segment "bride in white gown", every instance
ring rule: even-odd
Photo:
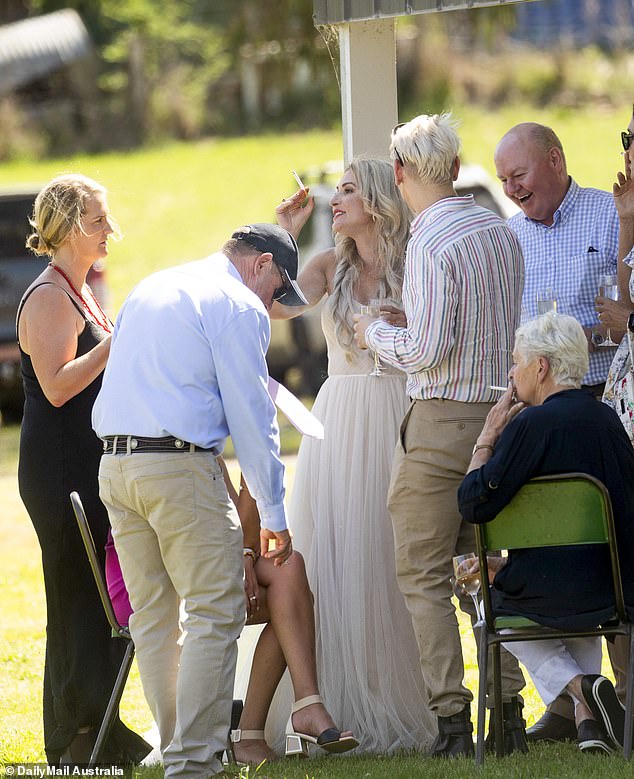
[[[296,549],[303,554],[315,603],[318,675],[321,694],[334,720],[344,722],[360,741],[358,752],[390,753],[400,749],[426,750],[433,738],[433,718],[426,705],[417,646],[409,614],[397,585],[392,528],[386,502],[393,452],[407,403],[404,375],[385,366],[383,377],[368,376],[373,364],[371,353],[360,351],[353,345],[353,315],[372,298],[400,302],[404,259],[410,216],[394,185],[392,166],[384,160],[357,159],[344,173],[331,200],[336,247],[314,256],[299,275],[298,283],[312,306],[327,295],[321,318],[328,345],[329,375],[315,401],[313,412],[324,424],[324,441],[306,438],[301,443],[288,513]],[[301,190],[277,207],[278,223],[297,236],[312,210],[312,201],[302,208],[307,191]],[[289,696],[279,689],[268,719],[267,738],[274,747],[281,743],[274,732],[289,713]],[[394,306],[386,306],[382,314],[395,324],[405,324],[402,313]],[[280,318],[299,313],[276,303],[270,315]]]

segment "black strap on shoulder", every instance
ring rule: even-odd
[[[67,290],[55,283],[46,281],[35,285],[29,289],[20,302],[16,316],[16,339],[19,343],[18,333],[19,321],[24,305],[32,293],[38,288],[45,285],[51,285],[56,286],[66,294],[73,305],[77,310],[85,321],[88,321],[84,311],[73,298]]]

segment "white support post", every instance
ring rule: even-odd
[[[355,155],[363,154],[387,158],[391,130],[398,120],[396,58],[395,26],[393,18],[341,24],[339,31],[344,164],[348,164]]]

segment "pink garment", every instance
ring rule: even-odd
[[[128,626],[129,618],[133,611],[129,599],[110,529],[105,547],[105,572],[106,582],[110,599],[118,622],[123,626]]]

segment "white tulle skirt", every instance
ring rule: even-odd
[[[410,618],[396,581],[393,533],[386,502],[393,452],[407,403],[402,376],[335,375],[328,378],[317,396],[312,412],[324,423],[325,440],[305,438],[301,444],[288,511],[296,548],[304,555],[315,602],[318,674],[322,697],[339,728],[352,730],[360,741],[358,752],[390,753],[400,749],[426,750],[431,742],[435,722],[426,705],[418,651]],[[267,721],[267,739],[274,749],[280,749],[293,695],[286,676],[277,693]],[[240,643],[236,693],[245,693],[251,654],[260,629],[245,628]]]

